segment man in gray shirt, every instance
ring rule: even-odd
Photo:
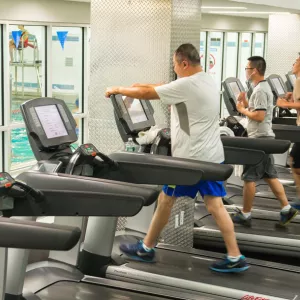
[[[248,118],[248,122],[247,130],[249,138],[263,138],[274,139],[275,135],[272,129],[273,101],[273,95],[269,85],[264,78],[266,67],[266,63],[263,57],[254,56],[249,58],[245,69],[247,80],[251,80],[254,87],[253,92],[248,102],[246,99],[246,93],[241,93],[238,98],[237,105],[237,110]],[[287,225],[297,214],[297,210],[291,207],[288,201],[283,187],[278,178],[277,172],[274,166],[274,160],[273,155],[265,155],[264,161],[254,166],[245,165],[242,177],[244,181],[243,201],[244,200],[243,210],[238,212],[232,217],[234,222],[247,226],[251,226],[251,211],[256,190],[256,181],[263,178],[270,187],[272,191],[279,201],[281,206],[280,219],[280,224],[283,226]]]
[[[112,94],[121,94],[128,97],[147,100],[154,99],[160,100],[164,105],[171,105],[171,139],[173,156],[221,164],[224,160],[224,153],[219,131],[219,96],[217,87],[212,78],[202,70],[199,53],[192,44],[182,44],[174,53],[173,58],[174,72],[178,75],[178,79],[167,84],[162,85],[142,84],[136,84],[131,87],[112,87],[107,89],[106,96],[108,97]],[[186,196],[194,199],[198,191],[202,195],[207,209],[213,216],[223,236],[227,251],[227,256],[220,261],[213,263],[210,268],[215,271],[224,273],[246,271],[249,267],[245,258],[240,252],[236,239],[233,222],[223,204],[222,199],[226,194],[223,182],[203,180],[196,184],[188,186],[180,185],[165,185],[158,199],[157,207],[147,234],[143,240],[136,243],[124,243],[120,245],[120,250],[132,259],[147,262],[155,262],[155,247],[157,240],[168,221],[173,206],[177,198]]]

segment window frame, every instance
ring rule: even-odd
[[[89,60],[90,46],[87,39],[88,34],[87,33],[90,28],[90,24],[58,23],[30,22],[23,22],[11,20],[10,21],[0,20],[0,32],[1,36],[0,43],[3,50],[0,55],[0,68],[2,76],[0,80],[1,94],[0,96],[2,112],[2,123],[0,122],[0,127],[1,139],[0,146],[2,150],[2,158],[0,162],[0,166],[1,170],[15,174],[27,169],[35,164],[35,160],[19,163],[13,166],[11,163],[11,133],[13,129],[26,127],[24,122],[12,123],[11,116],[10,87],[10,75],[9,52],[9,48],[4,46],[9,44],[9,25],[42,26],[45,28],[45,39],[44,44],[45,54],[44,77],[42,81],[44,85],[43,92],[45,97],[52,97],[52,27],[77,27],[82,29],[82,79],[81,98],[80,107],[82,107],[81,113],[73,113],[74,118],[80,119],[80,133],[78,143],[81,144],[87,140],[88,128],[85,126],[88,115],[86,111],[88,104],[89,69]]]

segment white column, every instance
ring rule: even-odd
[[[267,58],[267,75],[272,74],[279,74],[284,78],[285,74],[292,69],[292,66],[300,51],[300,15],[293,14],[289,15],[271,15],[269,18],[268,45]]]

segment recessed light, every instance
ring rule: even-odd
[[[208,6],[203,6],[200,8],[207,9],[228,9],[226,10],[231,9],[241,10],[245,10],[248,8],[244,7],[224,7]]]
[[[213,13],[226,14],[280,14],[287,15],[291,13],[287,12],[271,12],[255,11],[209,11],[209,13],[215,14]]]

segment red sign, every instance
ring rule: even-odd
[[[258,296],[257,296],[246,295],[242,297],[241,300],[268,300],[270,299],[266,298]]]

